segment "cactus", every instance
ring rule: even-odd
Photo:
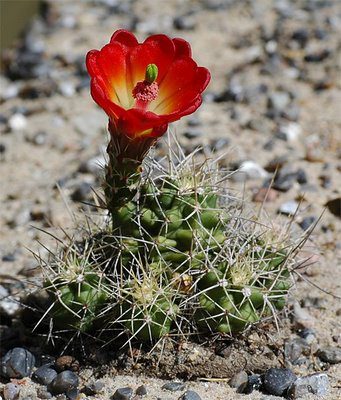
[[[80,268],[74,260],[65,267],[62,278],[60,272],[50,285],[53,299],[58,301],[50,311],[57,326],[61,323],[78,330],[87,331],[95,328],[98,314],[111,327],[127,333],[129,338],[144,342],[154,342],[167,335],[183,335],[183,331],[202,334],[234,334],[282,309],[291,285],[290,264],[293,258],[290,245],[256,220],[236,217],[235,205],[230,206],[219,183],[220,179],[215,167],[205,165],[193,170],[193,158],[188,158],[179,168],[159,171],[160,164],[149,161],[137,187],[136,195],[124,204],[113,208],[111,228],[84,241],[91,244],[82,256],[86,260]],[[84,280],[79,284],[79,269]]]

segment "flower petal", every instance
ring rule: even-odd
[[[138,41],[133,33],[123,29],[122,29],[115,31],[111,38],[110,43],[118,42],[124,45],[129,47],[133,47],[138,45]]]
[[[181,38],[175,38],[174,37],[173,42],[175,46],[175,58],[190,57],[192,56],[192,53],[190,44],[185,40]]]
[[[165,35],[152,35],[141,44],[132,49],[130,54],[129,61],[133,84],[135,85],[140,81],[144,80],[146,68],[149,64],[155,64],[158,68],[158,73],[157,84],[161,81],[168,70],[174,58],[175,48],[171,39]]]

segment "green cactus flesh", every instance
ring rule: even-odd
[[[96,279],[91,284],[88,277],[81,285],[74,282],[54,285],[61,294],[52,311],[55,321],[85,331],[91,328],[98,312],[109,301],[112,305],[110,318],[133,337],[141,341],[154,341],[170,333],[178,334],[177,327],[187,321],[190,327],[200,332],[231,334],[244,330],[248,326],[271,314],[275,310],[281,310],[284,306],[290,285],[289,272],[286,266],[287,253],[283,248],[277,249],[263,240],[246,236],[231,240],[229,213],[219,203],[220,195],[210,188],[202,189],[187,186],[183,188],[183,182],[168,177],[155,182],[142,183],[134,199],[112,210],[113,231],[101,237],[102,253],[105,259],[110,259],[105,272],[112,276],[107,293],[96,286]]]

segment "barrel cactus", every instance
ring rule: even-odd
[[[108,114],[110,139],[107,149],[108,161],[103,174],[103,201],[108,211],[110,223],[105,229],[84,239],[74,258],[61,261],[63,268],[55,269],[54,276],[46,281],[52,302],[49,313],[56,325],[66,324],[69,328],[84,331],[107,328],[111,332],[128,335],[128,341],[154,342],[167,335],[182,336],[190,334],[234,334],[283,308],[290,285],[290,265],[293,257],[291,245],[253,218],[247,218],[228,194],[223,182],[227,180],[214,161],[202,160],[196,165],[195,154],[185,156],[180,146],[175,149],[169,146],[169,157],[157,161],[145,158],[150,149],[166,131],[169,123],[193,112],[201,103],[201,94],[209,82],[210,74],[206,68],[198,67],[191,57],[190,45],[182,39],[171,39],[164,35],[153,35],[140,45],[131,32],[119,30],[112,37],[110,43],[101,50],[89,51],[87,58],[87,66],[91,79],[91,92],[94,99]]]

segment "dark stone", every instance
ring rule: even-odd
[[[11,262],[15,261],[15,253],[7,253],[9,254],[5,254],[2,258],[2,261],[5,262]]]
[[[72,200],[74,201],[81,202],[87,199],[88,195],[91,193],[92,189],[92,185],[86,182],[81,182],[79,186],[75,189],[71,196]]]
[[[183,16],[179,16],[175,18],[174,17],[173,25],[174,23],[174,28],[180,30],[192,30],[195,28],[196,24],[196,22],[193,16],[191,15],[187,15]]]
[[[246,388],[248,384],[248,374],[244,371],[240,371],[231,378],[229,382],[230,387],[235,388],[238,394],[239,393],[243,393]]]
[[[333,347],[327,347],[320,349],[318,352],[318,356],[322,361],[327,362],[331,364],[334,364],[341,363],[341,348]]]
[[[98,380],[86,386],[85,389],[86,394],[93,395],[100,393],[103,389],[105,385],[103,381]]]
[[[78,377],[74,372],[67,370],[58,374],[54,379],[48,386],[48,390],[54,395],[66,393],[78,387],[79,381]]]
[[[328,49],[324,49],[317,52],[305,55],[304,60],[307,62],[312,62],[317,63],[323,61],[331,55],[331,51]]]
[[[50,384],[57,375],[57,372],[53,369],[46,365],[44,365],[40,367],[34,372],[33,377],[37,382],[41,384],[46,385]]]
[[[218,151],[228,146],[230,142],[231,141],[227,138],[217,138],[219,139],[215,139],[210,142],[210,147],[212,151]]]
[[[133,395],[133,389],[129,387],[123,387],[125,388],[120,388],[116,390],[112,398],[114,400],[128,400],[132,399]]]
[[[193,139],[196,138],[201,137],[203,136],[203,132],[199,130],[193,129],[187,129],[189,130],[185,131],[184,136],[189,139]]]
[[[264,389],[269,393],[277,396],[281,396],[286,393],[286,391],[291,384],[297,379],[296,375],[289,369],[285,368],[271,368],[264,374],[263,385]]]
[[[27,350],[23,348],[19,348],[17,347],[7,352],[1,361],[1,367],[0,374],[7,378],[19,378],[19,379],[30,376],[32,375],[32,371],[35,364],[35,359],[34,355]]]
[[[253,392],[255,390],[259,390],[262,386],[263,383],[261,375],[255,374],[251,375],[250,375],[248,379],[248,383],[244,391],[245,394],[249,394]]]
[[[302,185],[303,184],[307,184],[308,182],[308,180],[306,172],[301,168],[297,170],[296,175],[296,179],[298,183]]]
[[[290,339],[285,342],[284,346],[284,350],[285,360],[289,362],[294,365],[300,364],[301,357],[304,355],[308,355],[310,352],[310,347],[306,340],[302,338],[293,338],[295,339]]]
[[[179,399],[180,400],[201,400],[201,398],[196,392],[191,390],[187,390]]]
[[[140,396],[144,396],[147,395],[147,388],[143,385],[139,386],[136,390],[136,395]]]
[[[317,219],[315,216],[307,216],[309,217],[305,217],[299,224],[301,228],[305,231],[309,229],[315,223]]]
[[[340,197],[329,201],[325,204],[331,213],[339,217],[341,217],[341,197]]]
[[[296,173],[292,173],[286,174],[279,172],[276,176],[272,186],[274,189],[282,192],[286,192],[290,190],[293,186],[293,185],[296,180]]]
[[[300,28],[296,30],[295,30],[292,35],[292,39],[299,43],[300,47],[303,48],[305,47],[309,39],[309,33],[307,29],[305,28]]]
[[[180,391],[185,389],[185,384],[181,382],[168,382],[162,386],[162,389],[165,390],[173,392],[176,391]]]
[[[0,154],[4,154],[6,152],[6,148],[5,144],[1,143],[0,144]]]
[[[80,393],[78,389],[77,388],[73,388],[75,389],[72,389],[66,392],[66,396],[68,400],[77,400],[79,399],[79,395]]]

